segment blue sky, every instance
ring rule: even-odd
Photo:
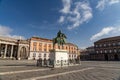
[[[0,36],[6,36],[16,38],[25,38],[25,39],[29,38],[33,36],[37,36],[51,39],[55,37],[57,32],[60,30],[67,35],[68,38],[67,41],[76,44],[81,48],[84,48],[93,45],[93,42],[99,40],[99,39],[114,36],[119,36],[120,34],[120,0],[0,0]]]

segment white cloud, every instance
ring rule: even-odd
[[[19,38],[24,39],[26,39],[22,36],[14,35],[11,35],[11,32],[14,31],[10,28],[9,27],[0,25],[0,36],[4,36],[13,38],[17,39],[21,39]]]
[[[91,41],[94,40],[108,36],[116,36],[120,35],[120,27],[106,27],[104,28],[99,32],[94,35],[90,38]]]
[[[61,12],[65,14],[66,14],[70,12],[71,4],[71,0],[62,0],[63,4],[63,9],[59,11]]]
[[[118,3],[120,3],[120,0],[110,0],[109,3],[110,5]]]
[[[101,10],[102,10],[106,7],[104,6],[110,6],[117,3],[120,3],[120,0],[99,0],[97,6],[95,7]]]
[[[105,6],[105,1],[107,0],[102,0],[98,1],[98,3],[96,7],[97,8],[101,10],[103,10]]]
[[[62,16],[62,17],[61,16],[59,20],[60,24],[62,21],[64,23],[63,19],[61,18],[64,17],[64,18],[67,23],[71,23],[68,25],[68,29],[73,29],[77,27],[78,27],[85,22],[86,22],[92,18],[92,9],[89,4],[88,2],[79,2],[81,1],[77,2],[72,2],[71,0],[67,0],[69,3],[69,8],[65,9],[65,7],[59,11],[64,14],[62,14]],[[62,1],[66,1],[64,0],[63,0]],[[63,3],[64,6],[64,2]]]
[[[60,16],[60,19],[57,21],[60,23],[64,22],[64,18],[65,20],[64,16]]]
[[[14,35],[9,35],[8,37],[14,38],[17,39],[25,39],[25,37],[24,36]]]
[[[12,31],[13,30],[8,27],[0,25],[0,35],[5,35],[6,36],[12,32]]]

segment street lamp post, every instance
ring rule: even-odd
[[[62,69],[63,61],[63,57],[61,57],[61,67]]]

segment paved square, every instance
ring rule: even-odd
[[[36,67],[36,61],[31,61],[23,60],[19,61],[13,60],[1,60],[0,63],[0,80],[120,80],[120,62],[110,61],[111,62],[103,61],[83,61],[82,60],[81,65],[77,65],[73,66],[58,68],[53,69],[49,68]]]

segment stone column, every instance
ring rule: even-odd
[[[13,54],[13,44],[11,47],[11,53],[10,58],[14,57],[12,56]]]
[[[1,42],[0,45],[0,58],[2,56],[1,53]]]
[[[20,52],[21,46],[18,46],[18,50],[17,55],[18,60],[22,59],[20,57]]]
[[[6,58],[7,48],[7,43],[5,46],[4,58]]]

